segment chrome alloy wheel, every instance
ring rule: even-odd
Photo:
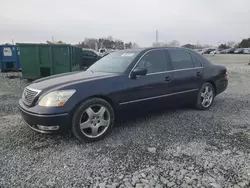
[[[213,100],[214,95],[213,90],[210,86],[206,85],[208,86],[205,86],[201,93],[201,102],[202,106],[206,108],[210,106]]]
[[[89,107],[85,110],[81,116],[80,121],[80,128],[82,133],[86,136],[90,138],[96,138],[102,135],[108,128],[110,124],[110,113],[107,108],[101,105],[97,104],[98,105],[93,105]]]

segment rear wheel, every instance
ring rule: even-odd
[[[204,84],[203,85],[200,90],[197,97],[196,104],[196,108],[198,109],[205,110],[210,108],[214,100],[215,94],[213,86],[209,83],[208,82]]]
[[[113,127],[114,123],[114,111],[111,105],[106,101],[102,99],[98,98],[93,98],[84,102],[77,108],[73,117],[72,127],[72,131],[75,137],[81,141],[91,142],[100,140],[102,139],[110,133]]]

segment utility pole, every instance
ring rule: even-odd
[[[158,47],[158,30],[156,30],[156,44]]]

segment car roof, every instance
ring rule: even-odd
[[[119,50],[114,52],[125,53],[144,53],[151,50],[164,49],[181,49],[191,51],[195,53],[196,51],[192,49],[183,47],[150,47],[146,48],[141,48],[129,49]],[[211,50],[211,49],[212,48],[208,49]],[[215,50],[217,49],[212,49]],[[114,53],[113,51],[112,53]]]
[[[188,48],[182,47],[149,47],[147,48],[142,48],[128,49],[120,50],[117,52],[139,52],[152,50],[163,49],[180,49],[193,50]]]
[[[144,50],[146,48],[136,48],[134,49],[126,49],[114,51],[115,52],[139,52]]]

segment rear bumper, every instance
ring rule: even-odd
[[[24,108],[21,99],[19,102],[19,106],[18,106],[22,117],[25,122],[32,130],[42,133],[43,133],[64,132],[70,129],[71,119],[69,113],[57,114],[48,114],[44,115],[30,112],[31,111],[28,111]]]
[[[227,89],[228,85],[228,80],[227,79],[223,79],[223,80],[218,81],[217,86],[217,92],[216,93],[217,95],[223,92]]]

